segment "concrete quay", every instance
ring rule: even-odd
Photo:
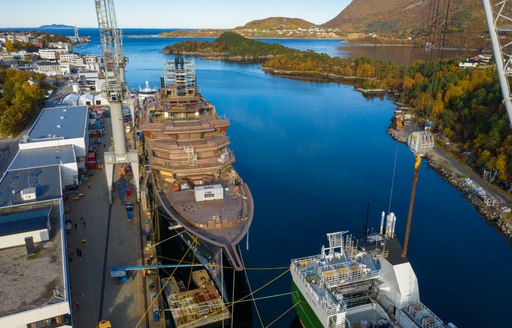
[[[148,310],[152,297],[159,290],[148,291],[152,281],[147,282],[141,271],[130,272],[130,281],[122,283],[116,278],[109,277],[111,268],[117,266],[125,266],[144,265],[143,242],[141,226],[146,221],[141,216],[134,192],[123,200],[134,203],[133,218],[129,223],[126,209],[119,196],[117,185],[121,178],[126,180],[126,185],[134,184],[130,175],[120,178],[116,171],[114,184],[113,203],[109,204],[105,171],[95,170],[95,174],[88,178],[88,182],[79,188],[83,196],[76,200],[69,199],[65,203],[67,213],[65,219],[73,221],[73,228],[68,234],[68,248],[73,251],[69,265],[70,269],[71,299],[74,305],[73,314],[74,327],[95,327],[100,320],[109,320],[113,327],[165,327],[165,320],[154,321],[152,308]],[[98,160],[103,163],[103,151],[112,150],[110,120],[106,118],[104,123],[106,133],[103,137],[106,146],[100,145],[98,151]],[[149,253],[146,248],[146,258]]]

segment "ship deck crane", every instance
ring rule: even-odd
[[[114,146],[114,152],[105,152],[104,157],[108,188],[109,201],[112,202],[112,185],[114,174],[114,164],[120,164],[127,163],[131,164],[132,169],[137,191],[137,200],[140,196],[140,192],[138,158],[137,150],[127,151],[125,137],[122,103],[127,93],[125,74],[125,66],[127,62],[122,51],[122,34],[117,24],[113,0],[95,0],[95,4],[103,56],[104,64],[105,86],[105,92],[110,105],[111,121]]]
[[[505,106],[510,122],[512,122],[512,93],[510,88],[509,79],[512,75],[512,43],[509,38],[505,39],[507,43],[501,44],[498,35],[505,35],[512,36],[512,0],[506,0],[498,1],[491,5],[491,0],[483,0],[483,4],[495,59],[498,76],[503,97],[503,102]]]

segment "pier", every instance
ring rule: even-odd
[[[72,221],[73,229],[67,233],[68,248],[73,250],[69,271],[73,309],[74,327],[95,327],[100,320],[109,320],[113,327],[165,327],[165,320],[161,317],[162,304],[158,301],[149,309],[155,289],[154,281],[158,278],[145,276],[142,271],[131,271],[128,282],[122,282],[110,276],[111,267],[142,265],[153,255],[154,249],[147,246],[143,239],[143,228],[146,216],[141,214],[135,193],[119,195],[119,187],[114,192],[112,205],[109,203],[107,182],[104,171],[96,169],[94,175],[89,177],[86,184],[79,187],[83,196],[76,200],[68,199],[65,204],[67,214],[66,218]],[[104,163],[103,152],[113,148],[110,142],[111,131],[109,119],[107,117],[104,122],[105,134],[103,138],[106,146],[99,145],[98,158],[100,163]],[[124,201],[134,203],[132,221],[128,220],[127,211],[119,196],[124,196]],[[117,173],[115,180],[119,185],[119,179],[125,179],[127,185],[134,183],[126,176],[121,178]],[[130,148],[134,147],[133,135],[129,140]],[[158,321],[155,321],[154,309],[158,314]]]

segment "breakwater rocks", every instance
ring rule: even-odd
[[[512,222],[506,219],[510,215],[511,209],[505,205],[502,201],[485,192],[483,188],[470,179],[450,169],[450,166],[439,156],[434,156],[427,154],[428,164],[432,168],[446,181],[456,187],[484,218],[493,223],[502,233],[508,237],[512,237]],[[389,128],[387,132],[394,139],[403,143],[407,143],[406,133]]]

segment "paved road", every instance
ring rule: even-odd
[[[459,176],[464,176],[468,177],[485,190],[487,194],[491,195],[500,200],[507,206],[512,208],[512,196],[502,189],[486,180],[472,169],[459,161],[454,155],[436,146],[433,150],[429,152],[428,157],[441,165],[445,169]],[[419,131],[418,127],[412,124],[406,126],[398,133],[397,133],[400,140],[406,140],[410,133],[414,131]]]
[[[112,206],[109,205],[105,172],[97,171],[80,190],[84,195],[80,200],[68,200],[65,204],[69,211],[65,218],[71,219],[76,226],[68,235],[68,245],[74,252],[73,260],[70,264],[70,276],[73,304],[80,303],[80,311],[75,307],[73,311],[74,321],[74,327],[83,328],[95,327],[99,319],[110,320],[113,327],[136,327],[142,314],[145,313],[142,274],[136,274],[131,282],[121,283],[110,277],[110,270],[113,266],[136,265],[142,264],[141,254],[140,231],[138,221],[138,207],[134,208],[134,217],[132,222],[128,222],[125,206],[121,204],[118,194],[114,192],[114,200]],[[109,150],[110,144],[109,122],[107,119],[105,123],[107,134],[104,138]],[[77,257],[77,247],[82,251],[82,257]],[[146,327],[146,321],[142,320],[138,327]],[[101,151],[98,158],[103,161],[103,155]],[[130,201],[135,202],[133,192]],[[82,216],[85,223],[85,227],[81,220]],[[85,244],[81,242],[85,238]]]

